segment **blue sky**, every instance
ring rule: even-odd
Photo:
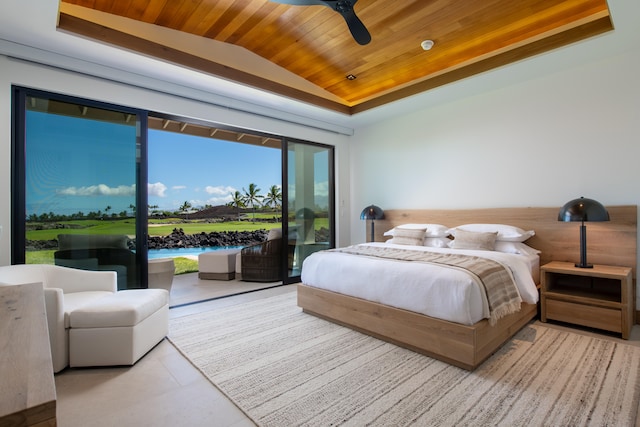
[[[150,205],[158,205],[160,209],[177,210],[186,200],[195,207],[208,204],[214,206],[228,203],[236,190],[243,192],[243,188],[247,189],[250,183],[254,183],[262,190],[260,194],[265,195],[272,185],[281,185],[281,151],[277,149],[191,136],[163,131],[149,130],[149,157],[148,196]]]
[[[119,125],[98,121],[29,111],[27,117],[27,163],[26,167],[27,215],[47,213],[66,214],[105,211],[108,206],[111,214],[130,209],[130,205],[135,205],[135,126]],[[281,152],[277,149],[191,136],[171,132],[150,130],[148,156],[148,205],[157,205],[160,210],[176,211],[186,200],[194,207],[225,204],[231,200],[231,196],[236,190],[241,191],[253,182],[266,194],[271,185],[281,185]]]

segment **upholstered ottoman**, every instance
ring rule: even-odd
[[[199,279],[216,280],[232,280],[235,278],[236,260],[236,255],[240,253],[240,249],[223,249],[199,254],[198,259]]]
[[[173,258],[162,258],[158,259],[153,259],[148,261],[148,288],[154,288],[165,289],[170,292],[175,272],[175,264]]]
[[[150,350],[168,334],[168,308],[169,299],[168,292],[163,289],[140,289],[121,291],[82,306],[69,314],[69,363],[70,367],[132,365]]]

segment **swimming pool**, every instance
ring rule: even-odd
[[[167,258],[189,256],[197,256],[202,253],[225,249],[242,249],[244,246],[222,246],[218,247],[206,247],[184,248],[158,249],[148,249],[148,259]]]

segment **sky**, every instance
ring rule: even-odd
[[[27,116],[26,181],[27,215],[47,213],[66,214],[108,211],[113,214],[131,210],[131,205],[135,205],[135,126],[28,111]],[[242,192],[253,182],[261,189],[260,194],[265,195],[271,186],[281,184],[281,152],[277,149],[185,135],[166,131],[149,130],[148,161],[148,205],[157,205],[159,210],[176,211],[187,201],[195,208],[228,203],[236,190]]]
[[[261,190],[260,194],[266,195],[272,185],[281,186],[281,151],[277,149],[186,135],[163,131],[149,130],[148,166],[148,197],[150,205],[158,205],[160,209],[176,210],[187,201],[194,207],[209,205],[215,206],[229,203],[236,190],[244,193],[243,189],[248,189],[250,183],[255,183]]]

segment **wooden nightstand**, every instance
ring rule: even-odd
[[[633,325],[633,292],[632,269],[627,267],[596,265],[592,268],[579,268],[568,262],[551,262],[541,267],[541,319],[544,323],[549,319],[621,333],[623,339],[628,339],[630,330]]]

